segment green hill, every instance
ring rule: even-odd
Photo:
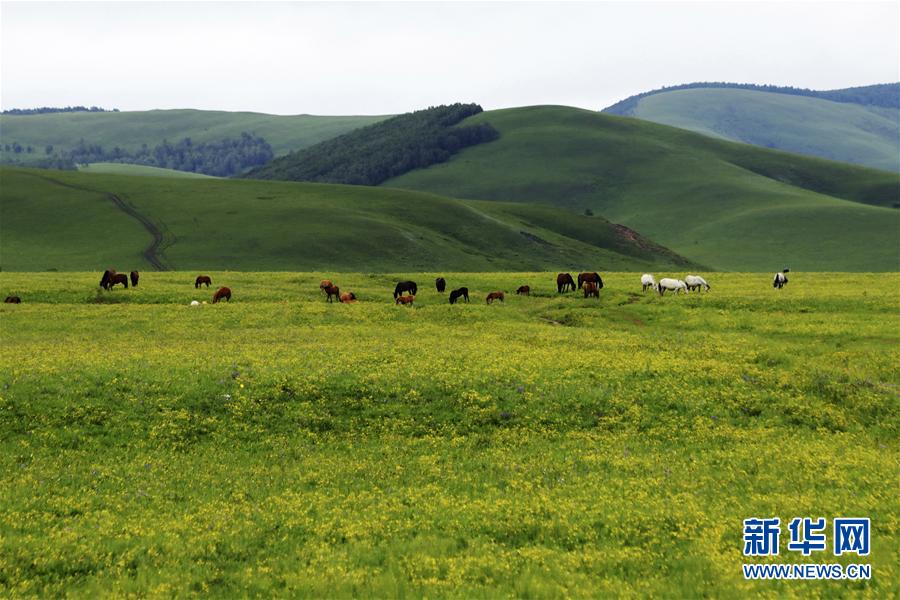
[[[116,174],[142,176],[172,177],[181,178],[208,178],[212,176],[197,173],[142,165],[138,165],[122,163],[93,163],[88,165],[79,165],[78,169],[80,172],[98,174]]]
[[[900,175],[729,142],[658,124],[565,107],[541,106],[484,112],[463,123],[490,122],[501,134],[499,140],[463,150],[446,162],[387,181],[386,186],[427,191],[453,197],[551,204],[581,211],[589,209],[613,221],[623,223],[684,256],[716,268],[734,270],[773,270],[787,265],[796,270],[897,270],[900,212],[891,207],[900,205]]]
[[[812,97],[739,89],[716,89],[696,88],[655,93],[638,99],[627,112],[629,116],[691,130],[706,134],[751,144],[882,169],[900,171],[900,109],[893,107],[869,106],[845,102],[838,102]]]
[[[383,120],[385,116],[322,116],[306,115],[284,116],[247,112],[206,111],[185,109],[117,112],[81,112],[28,115],[0,115],[0,161],[17,160],[30,165],[46,156],[46,147],[51,144],[56,151],[73,149],[82,138],[89,144],[97,144],[110,149],[116,146],[129,151],[137,151],[143,143],[152,147],[166,140],[173,142],[189,137],[195,142],[214,142],[227,138],[239,138],[242,132],[248,132],[265,138],[277,156],[318,143],[357,128]],[[32,147],[32,153],[7,151],[5,145],[17,143],[24,148]]]
[[[6,167],[0,170],[0,267],[5,271],[98,270],[112,266],[124,270],[160,267],[194,270],[310,270],[421,271],[441,269],[471,271],[572,269],[623,270],[697,267],[635,233],[598,217],[589,217],[550,207],[448,199],[425,193],[371,187],[214,179],[185,179],[97,174]]]

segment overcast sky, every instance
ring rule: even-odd
[[[162,2],[74,3],[2,2],[0,14],[0,104],[4,109],[40,106],[93,105],[130,110],[184,107],[294,114],[388,114],[454,101],[479,102],[485,109],[551,103],[599,109],[632,94],[662,86],[695,81],[751,82],[828,89],[900,80],[900,1],[882,2],[770,2],[410,3],[188,3]]]

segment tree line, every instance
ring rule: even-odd
[[[484,123],[456,127],[463,119],[481,113],[483,109],[478,104],[457,104],[443,105],[400,115],[356,130],[277,159],[262,167],[250,171],[244,176],[252,178],[366,185],[377,185],[391,178],[415,169],[446,161],[454,154],[466,147],[495,140],[500,135],[491,125]]]
[[[3,110],[0,114],[9,115],[29,115],[53,113],[88,112],[119,112],[118,108],[106,109],[95,106],[87,107],[79,105],[80,106],[54,107],[42,107],[26,109],[15,109]]]
[[[89,143],[82,138],[74,148],[54,153],[52,145],[45,148],[46,157],[36,160],[29,160],[27,164],[42,168],[75,169],[78,164],[88,164],[98,162],[111,162],[144,165],[225,177],[237,174],[251,167],[262,165],[272,160],[274,152],[264,138],[244,132],[237,138],[229,138],[214,142],[195,143],[188,137],[173,144],[165,140],[153,148],[144,143],[138,151],[130,151],[117,146],[110,149],[96,143]],[[4,150],[18,154],[22,152],[21,147],[17,142],[5,145]],[[5,161],[14,164],[24,164],[12,158]]]

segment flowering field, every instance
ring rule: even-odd
[[[357,305],[327,304],[317,288],[323,273],[210,273],[215,287],[196,292],[191,272],[144,273],[138,289],[97,292],[98,273],[0,273],[0,293],[21,295],[24,304],[0,306],[0,596],[261,595],[414,597],[705,596],[891,596],[900,584],[898,485],[898,345],[897,274],[792,274],[788,287],[773,291],[769,274],[710,274],[711,293],[662,297],[641,293],[638,273],[606,274],[600,300],[555,294],[554,273],[446,274],[449,289],[467,284],[473,303],[452,306],[432,286],[435,274],[412,275],[421,288],[412,309],[393,305],[392,286],[402,275],[328,274],[343,290],[357,292]],[[742,519],[768,517],[871,517],[873,550],[867,559],[788,553],[752,561],[742,556]],[[874,572],[870,581],[746,582],[741,573],[744,562],[868,562]],[[190,300],[209,300],[217,284],[233,288],[233,302],[189,307]],[[486,306],[484,296],[505,289],[507,302]],[[521,283],[533,287],[531,298],[513,295]]]

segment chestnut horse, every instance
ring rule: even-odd
[[[123,273],[113,273],[109,278],[107,285],[107,289],[111,290],[115,284],[122,284],[126,290],[128,287],[128,276]]]
[[[338,287],[334,285],[332,285],[324,289],[325,294],[326,293],[328,302],[333,302],[333,298],[337,298],[340,302],[340,291]]]
[[[494,300],[499,300],[504,303],[505,294],[501,291],[496,291],[488,294],[486,298],[486,303],[491,305]]]
[[[446,280],[442,277],[438,277],[435,281],[436,289],[438,293],[444,293],[444,292],[446,288]]]
[[[417,286],[415,282],[411,281],[402,281],[397,284],[394,291],[393,295],[395,299],[402,295],[404,292],[408,292],[410,294],[414,296],[417,294]]]
[[[469,302],[468,289],[467,287],[462,287],[455,290],[451,291],[449,298],[449,304],[455,304],[458,298],[463,297],[467,303]]]
[[[599,290],[600,288],[597,283],[593,282],[584,282],[583,285],[584,297],[588,298],[593,296],[599,299]]]
[[[576,288],[575,283],[570,273],[559,273],[557,276],[557,283],[558,293],[562,293],[565,291],[569,291],[569,287],[573,292]]]
[[[99,286],[104,289],[109,290],[111,286],[110,281],[111,279],[116,273],[115,269],[106,269],[103,274]]]
[[[517,295],[524,295],[529,296],[530,294],[530,286],[526,285],[523,285],[518,288],[516,292]]]
[[[136,287],[138,285],[139,277],[139,272],[137,271],[131,271],[130,274],[130,278],[132,287]]]
[[[4,302],[6,303],[13,304],[20,304],[22,299],[18,296],[12,295],[10,295],[5,298]]]
[[[332,280],[327,279],[320,281],[320,290],[324,293],[326,289],[333,286],[334,285],[332,281]]]
[[[356,297],[354,293],[350,292],[340,294],[340,303],[347,303],[347,304],[356,302]]]
[[[199,289],[204,283],[208,289],[211,282],[211,277],[203,275],[198,275],[195,281],[195,289]]]
[[[578,274],[578,287],[582,288],[584,283],[589,282],[595,283],[598,285],[598,289],[603,289],[603,283],[601,278],[598,273],[594,272],[586,272]]]
[[[212,302],[214,304],[219,302],[223,298],[230,302],[232,291],[227,287],[220,287],[214,294]]]
[[[395,300],[395,304],[399,305],[403,305],[410,306],[413,304],[415,297],[414,295],[406,296],[397,296]]]

